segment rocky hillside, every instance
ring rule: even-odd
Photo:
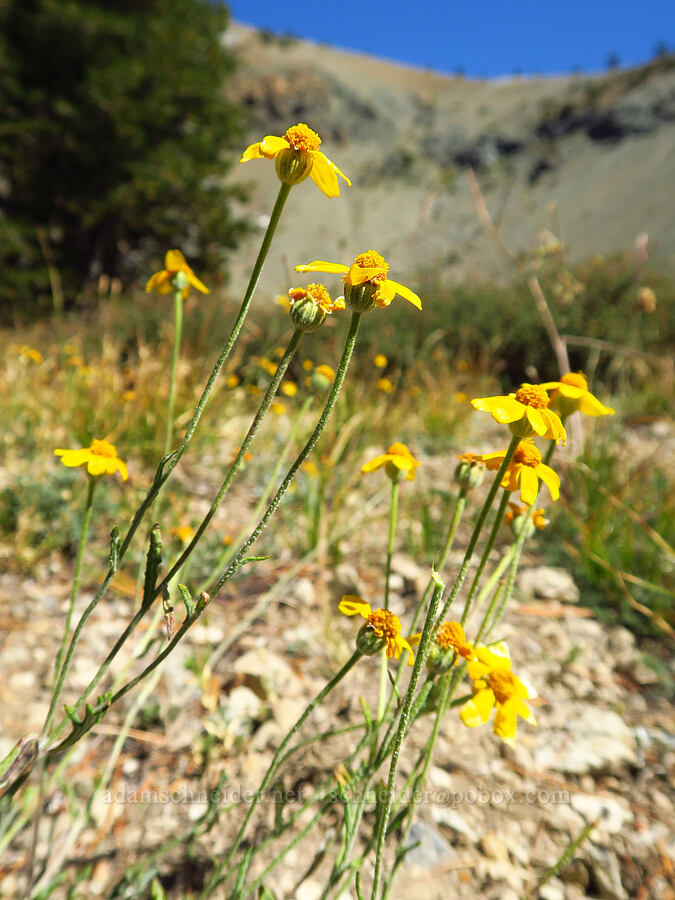
[[[289,125],[304,120],[322,135],[326,153],[351,177],[354,186],[330,202],[309,183],[294,191],[265,273],[264,288],[276,291],[288,283],[292,263],[320,257],[346,260],[370,246],[390,257],[397,277],[412,276],[419,267],[434,267],[450,279],[500,273],[505,262],[480,227],[466,177],[466,167],[473,167],[492,213],[511,249],[531,247],[544,226],[562,236],[573,258],[627,249],[641,232],[648,232],[651,252],[669,266],[675,262],[675,216],[669,187],[675,183],[675,62],[671,56],[637,69],[596,75],[478,80],[446,76],[294,39],[272,37],[242,26],[233,26],[226,35],[241,63],[228,91],[250,111],[248,138],[255,140],[268,133],[282,134]],[[251,187],[254,224],[264,228],[276,188],[276,177],[271,165],[253,163],[237,168],[234,179]],[[255,234],[233,269],[234,283],[239,285],[260,240]]]

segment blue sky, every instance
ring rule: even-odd
[[[388,59],[450,73],[460,69],[468,75],[477,77],[509,75],[518,70],[526,74],[568,72],[578,67],[586,71],[603,71],[611,54],[616,54],[622,66],[632,66],[652,57],[657,44],[662,43],[675,50],[675,3],[671,0],[547,0],[446,0],[410,0],[403,2],[336,0],[233,0],[228,4],[235,21],[363,52]]]

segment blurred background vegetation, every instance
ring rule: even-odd
[[[69,299],[101,274],[128,279],[142,271],[169,246],[180,245],[197,267],[215,267],[233,245],[241,226],[228,211],[232,191],[223,181],[233,155],[227,155],[240,137],[240,113],[224,101],[223,87],[234,65],[221,37],[229,19],[226,7],[201,0],[35,0],[0,0],[0,258],[3,264],[1,311],[8,317],[19,309],[32,314],[52,306],[48,263]]]

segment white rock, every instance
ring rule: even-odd
[[[636,761],[636,742],[633,732],[614,711],[590,706],[578,706],[564,710],[564,726],[558,729],[552,728],[546,734],[537,735],[538,743],[535,750],[535,763],[538,769],[551,769],[568,773],[581,774],[593,771],[607,771]]]
[[[598,820],[597,829],[609,834],[620,833],[625,825],[633,821],[633,814],[625,804],[614,798],[592,796],[584,794],[573,794],[571,800],[572,807],[582,815],[588,823]]]
[[[231,668],[234,673],[245,674],[256,676],[268,692],[275,695],[296,696],[303,691],[303,684],[293,671],[289,664],[280,656],[263,647],[259,647],[244,654],[235,661]]]
[[[541,566],[522,570],[518,577],[518,586],[524,595],[543,600],[554,600],[573,603],[579,600],[579,591],[570,573],[564,568]]]
[[[448,828],[453,831],[466,837],[471,844],[475,843],[478,838],[477,834],[460,814],[454,809],[444,806],[434,806],[429,809],[432,820],[437,824]]]
[[[308,578],[304,577],[297,580],[292,590],[292,596],[298,603],[302,607],[308,608],[313,607],[316,603],[316,592],[313,584]]]

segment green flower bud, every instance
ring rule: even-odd
[[[311,171],[313,163],[313,159],[309,153],[303,150],[296,150],[289,148],[281,151],[276,155],[275,162],[275,169],[280,180],[284,183],[292,186],[300,183],[308,177]]]
[[[368,621],[361,626],[356,638],[356,649],[365,656],[376,656],[386,645],[386,640],[384,636],[376,634],[373,626]]]
[[[469,490],[479,486],[483,481],[485,473],[485,464],[479,456],[467,453],[459,457],[460,461],[456,468],[454,475],[455,481],[466,490]]]
[[[306,296],[294,301],[291,306],[289,312],[290,317],[295,327],[305,332],[312,332],[317,330],[323,323],[326,317],[326,312],[309,293]]]
[[[361,284],[353,285],[345,281],[344,291],[345,301],[348,307],[354,311],[363,313],[372,310],[375,305],[373,296],[377,291],[379,286],[376,283],[367,281]]]

